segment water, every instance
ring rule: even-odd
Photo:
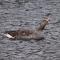
[[[17,1],[13,0],[1,0],[0,3],[0,60],[60,60],[60,0],[36,0],[38,1],[34,0],[15,0]],[[45,38],[45,39],[37,41],[35,40],[27,40],[29,41],[22,40],[18,40],[14,41],[10,40],[7,38],[1,35],[1,32],[3,32],[7,30],[16,30],[22,26],[29,26],[33,28],[40,22],[47,13],[51,13],[50,20],[49,19],[49,24],[48,24],[43,32],[43,34]]]

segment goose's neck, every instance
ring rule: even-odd
[[[43,31],[45,27],[48,23],[48,18],[45,18],[40,24],[37,29],[37,31]]]

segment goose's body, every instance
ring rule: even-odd
[[[40,37],[40,34],[44,29],[48,22],[48,18],[46,16],[39,26],[36,26],[38,27],[34,30],[29,29],[31,30],[28,29],[23,29],[25,28],[14,31],[5,31],[4,35],[9,38],[14,39],[35,39]]]

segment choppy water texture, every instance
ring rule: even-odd
[[[0,0],[0,60],[60,60],[60,0]],[[47,13],[51,13],[50,20],[49,19],[49,24],[48,24],[43,32],[43,34],[45,38],[45,39],[37,41],[35,40],[31,40],[27,41],[23,40],[18,40],[14,41],[14,40],[12,41],[5,37],[1,35],[1,33],[7,30],[9,31],[10,30],[17,30],[19,27],[24,26],[29,26],[33,28],[35,28],[35,27],[42,19]]]

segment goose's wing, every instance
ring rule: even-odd
[[[27,36],[31,35],[33,32],[34,31],[28,30],[24,29],[26,30],[22,30],[10,31],[5,31],[4,35],[9,38],[14,38]]]

